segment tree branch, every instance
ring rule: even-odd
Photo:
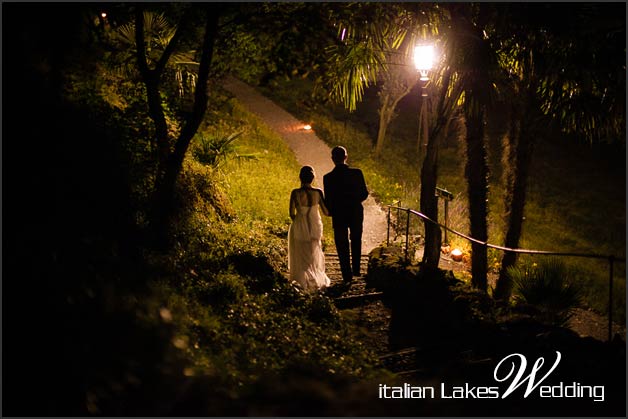
[[[213,56],[214,42],[216,37],[219,17],[219,12],[208,7],[206,12],[207,14],[204,36],[196,86],[192,114],[186,123],[177,142],[177,147],[182,139],[188,142],[197,130],[205,114],[207,106],[207,85],[209,77],[209,72]]]
[[[136,51],[136,55],[138,64],[138,68],[143,79],[148,80],[151,76],[151,72],[148,66],[146,53],[144,33],[144,12],[142,7],[138,5],[135,15],[135,31]]]
[[[138,68],[146,89],[147,95],[147,102],[149,109],[149,115],[155,124],[157,141],[160,152],[160,161],[165,162],[169,148],[168,133],[168,129],[161,101],[159,90],[159,74],[149,68],[147,60],[144,33],[144,12],[142,7],[138,6],[135,15],[135,35],[137,54]]]

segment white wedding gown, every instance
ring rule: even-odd
[[[325,273],[325,261],[321,242],[323,230],[323,224],[319,210],[320,196],[315,190],[301,188],[293,192],[295,199],[291,199],[291,211],[296,211],[296,215],[289,229],[288,236],[288,259],[290,279],[296,281],[305,291],[314,291],[330,285],[330,280]]]

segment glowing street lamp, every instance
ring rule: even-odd
[[[420,152],[422,144],[427,144],[428,137],[427,120],[427,101],[428,93],[427,89],[429,80],[429,71],[433,68],[435,51],[434,50],[434,46],[430,44],[416,45],[414,51],[414,63],[416,68],[420,74],[421,88],[421,96],[426,99],[421,101],[419,120],[419,136],[417,144],[417,150]]]

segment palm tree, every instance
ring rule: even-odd
[[[504,246],[517,249],[521,237],[528,180],[535,142],[542,138],[549,123],[553,120],[558,122],[563,131],[577,134],[592,141],[625,140],[625,23],[623,19],[626,6],[583,4],[570,8],[570,19],[564,19],[564,9],[549,4],[533,5],[518,4],[493,10],[495,49],[500,53],[502,66],[510,75],[512,92],[510,129],[508,137],[506,215],[507,229]],[[508,273],[517,260],[517,253],[505,252],[494,297],[498,299],[508,299],[512,291],[512,281]],[[583,58],[590,62],[582,66]]]
[[[436,101],[432,111],[428,102],[428,113],[432,114],[428,121],[428,135],[425,153],[421,169],[420,211],[431,220],[438,220],[438,202],[435,194],[438,176],[438,158],[439,144],[446,134],[451,119],[455,111],[462,92],[460,83],[458,81],[459,77],[451,63],[444,60],[442,66],[436,73],[433,81],[434,85],[433,90]],[[425,245],[422,263],[429,268],[437,268],[440,260],[441,240],[441,232],[440,227],[426,220],[424,224],[425,236]],[[442,49],[446,56],[451,56],[456,47],[455,38],[445,35]]]
[[[467,159],[465,167],[469,205],[471,236],[482,242],[488,242],[488,179],[489,173],[484,129],[487,112],[493,101],[497,62],[496,57],[481,27],[482,10],[474,5],[452,4],[449,7],[453,29],[451,36],[455,41],[455,48],[452,60],[459,75],[458,83],[463,102],[462,106],[466,127],[466,134],[465,138]],[[485,245],[472,242],[472,284],[485,292],[487,288],[487,249]]]
[[[143,13],[144,29],[144,37],[146,45],[146,59],[149,66],[154,67],[157,63],[174,36],[177,28],[169,22],[164,13],[158,13],[144,9]],[[111,32],[111,43],[117,48],[111,61],[115,63],[117,72],[128,78],[136,79],[141,78],[136,63],[136,55],[135,22],[131,21],[115,28]],[[181,97],[187,90],[193,90],[197,79],[198,63],[194,59],[196,51],[192,50],[173,51],[164,72],[164,77],[175,83],[177,92]]]

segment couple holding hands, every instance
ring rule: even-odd
[[[292,221],[288,235],[288,261],[291,280],[296,281],[304,290],[313,291],[330,286],[330,281],[325,272],[325,261],[321,241],[323,230],[323,225],[320,213],[332,217],[334,239],[344,283],[349,284],[355,276],[360,276],[361,247],[363,216],[362,202],[368,197],[368,193],[362,171],[356,168],[350,168],[347,164],[347,152],[344,147],[339,146],[332,148],[331,157],[336,167],[323,177],[324,190],[311,186],[316,174],[311,166],[302,167],[299,175],[301,187],[291,191],[289,213]]]

